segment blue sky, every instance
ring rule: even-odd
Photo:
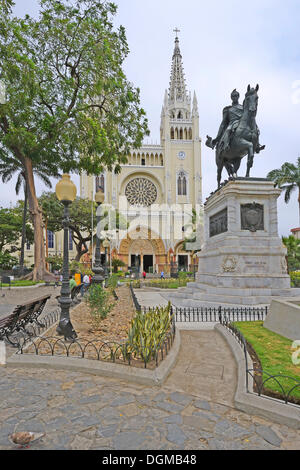
[[[200,134],[204,142],[207,134],[215,136],[220,123],[223,107],[230,104],[230,93],[236,87],[240,93],[242,102],[248,84],[260,85],[257,121],[261,132],[261,143],[266,145],[266,150],[255,157],[254,166],[251,176],[264,177],[272,169],[280,167],[285,161],[295,162],[300,153],[300,59],[300,39],[299,30],[300,2],[296,0],[254,0],[250,2],[234,0],[221,1],[217,0],[204,1],[200,0],[117,0],[118,10],[114,25],[125,25],[130,52],[124,67],[129,80],[141,89],[141,100],[148,117],[151,134],[149,140],[159,141],[160,115],[164,92],[169,83],[172,53],[174,45],[174,27],[180,28],[179,38],[188,89],[197,93],[200,118]],[[285,204],[281,195],[278,205],[280,235],[288,235],[291,228],[299,226],[297,196],[296,192],[289,205]],[[216,188],[216,171],[213,152],[203,144],[202,150],[203,184],[204,198]],[[16,0],[15,13],[20,16],[28,13],[33,15],[38,12],[38,0]],[[13,183],[4,187],[1,195],[0,204],[7,205],[15,202]],[[244,160],[239,174],[245,176],[246,164]],[[38,193],[43,190],[42,184],[38,183]]]

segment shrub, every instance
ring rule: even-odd
[[[146,363],[155,358],[158,350],[165,336],[171,328],[171,318],[170,314],[171,308],[171,303],[169,303],[167,307],[158,307],[147,312],[146,313],[138,312],[132,321],[128,334],[128,349],[133,355],[140,354]]]
[[[109,278],[107,282],[107,284],[108,288],[113,289],[115,289],[118,285],[119,280],[119,276],[116,274],[112,274]]]
[[[88,290],[85,297],[86,302],[90,309],[93,325],[94,328],[99,328],[101,321],[105,319],[110,312],[114,306],[114,304],[111,300],[111,296],[109,291],[105,291],[100,284],[92,284]]]
[[[187,279],[187,273],[183,271],[180,271],[178,274],[178,278],[181,280],[183,280]]]
[[[291,283],[292,287],[299,287],[300,289],[300,271],[296,271],[294,272],[290,272]]]
[[[13,268],[17,263],[18,265],[18,259],[10,254],[8,251],[3,251],[5,252],[0,252],[0,263],[1,269],[5,270],[9,270]]]

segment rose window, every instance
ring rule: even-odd
[[[130,205],[135,206],[148,206],[152,205],[156,201],[157,197],[157,190],[155,185],[149,180],[145,178],[135,178],[128,183],[125,190],[125,194]]]

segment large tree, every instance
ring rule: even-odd
[[[127,79],[121,67],[129,51],[124,28],[115,29],[112,22],[117,9],[114,4],[104,0],[77,0],[73,2],[50,0],[40,0],[41,10],[37,20],[27,16],[23,19],[14,18],[0,6],[0,77],[6,85],[6,104],[0,106],[0,158],[13,156],[24,165],[28,192],[29,209],[33,219],[35,239],[34,248],[35,267],[33,273],[34,279],[41,279],[45,274],[45,257],[42,214],[36,194],[34,171],[42,161],[47,163],[51,175],[58,169],[64,172],[78,172],[85,171],[89,174],[100,174],[105,168],[119,173],[122,163],[126,163],[130,148],[138,148],[148,130],[144,111],[140,108],[139,91]]]
[[[73,203],[69,207],[70,214],[69,221],[70,232],[77,251],[75,260],[79,262],[84,254],[89,251],[90,242],[94,242],[97,221],[96,218],[96,203],[88,199],[77,197]],[[39,204],[42,209],[45,226],[50,230],[54,232],[61,230],[63,218],[63,205],[58,200],[55,193],[48,192],[43,194],[39,199]],[[128,223],[117,210],[108,205],[104,205],[102,217],[102,237],[106,234],[110,235],[115,230],[126,230],[128,227]]]
[[[0,161],[0,176],[3,183],[8,183],[16,174],[17,178],[16,180],[15,191],[18,196],[22,187],[24,194],[23,215],[23,221],[21,241],[21,246],[19,263],[20,267],[20,273],[22,273],[24,266],[24,260],[26,236],[26,229],[28,206],[28,194],[25,170],[20,161],[12,156],[8,158],[3,157],[2,161]],[[46,162],[41,162],[38,169],[33,169],[34,173],[39,177],[48,188],[52,188],[52,184],[48,176],[48,167]],[[58,172],[57,174],[52,176],[59,176]]]
[[[300,269],[300,240],[295,238],[295,237],[291,235],[288,237],[282,237],[282,240],[287,249],[287,258],[288,270],[289,272],[294,271]]]
[[[18,206],[17,207],[7,208],[0,207],[0,252],[4,252],[13,253],[20,249],[19,243],[22,232],[23,223],[23,219],[22,215],[23,209]],[[31,228],[29,224],[26,224],[26,236],[29,241],[32,241],[33,237],[33,233]]]
[[[275,182],[275,185],[284,191],[284,198],[286,203],[289,203],[291,196],[294,191],[298,191],[299,218],[299,225],[300,223],[300,157],[299,157],[296,164],[288,163],[289,162],[284,163],[280,169],[275,169],[268,173],[267,178]]]

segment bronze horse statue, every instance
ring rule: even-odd
[[[259,152],[265,148],[265,146],[260,146],[259,141],[259,130],[256,123],[256,117],[258,105],[258,95],[259,85],[252,89],[249,84],[243,105],[239,105],[237,99],[233,106],[225,108],[223,112],[233,110],[235,114],[232,121],[225,130],[222,137],[218,138],[213,141],[208,135],[206,145],[212,148],[216,147],[217,181],[220,188],[223,167],[225,167],[228,173],[229,177],[236,177],[241,164],[242,158],[248,155],[246,178],[250,176],[250,170],[253,166],[254,154]],[[239,96],[235,89],[233,93],[235,93]],[[240,115],[236,114],[240,109]]]

